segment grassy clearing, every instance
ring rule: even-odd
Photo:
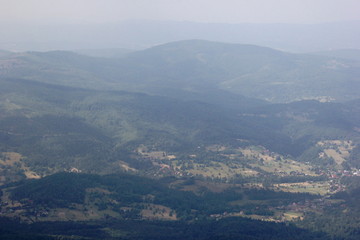
[[[272,173],[278,175],[288,175],[292,172],[297,172],[302,173],[306,175],[315,176],[316,174],[311,170],[311,166],[303,163],[297,162],[291,159],[288,159],[283,156],[269,151],[264,148],[257,146],[254,146],[243,149],[238,150],[248,159],[255,162],[250,165],[253,167],[258,167],[267,172]]]
[[[3,167],[9,167],[13,169],[15,171],[22,170],[27,179],[39,179],[40,177],[38,174],[32,171],[27,167],[26,167],[22,161],[21,161],[23,157],[21,154],[14,152],[5,152],[1,153],[2,158],[0,160],[0,168]],[[0,180],[4,180],[5,182],[5,179],[0,179]]]
[[[0,164],[6,166],[13,166],[20,162],[21,158],[22,158],[21,154],[13,152],[4,152],[2,153],[3,157],[4,158],[0,159]]]
[[[151,204],[147,204],[145,209],[142,210],[141,213],[140,213],[143,219],[160,220],[177,220],[177,217],[175,211],[174,212],[171,208],[161,205]]]
[[[281,160],[279,161],[264,161],[263,163],[259,164],[251,164],[251,166],[256,167],[258,167],[267,172],[275,174],[284,176],[289,175],[293,172],[296,172],[311,176],[316,176],[316,174],[312,171],[311,170],[311,166],[291,160]]]
[[[23,108],[23,107],[12,102],[8,99],[5,100],[0,102],[0,107],[4,108],[7,111],[13,111],[18,110]]]
[[[334,159],[336,163],[336,164],[340,165],[347,160],[344,159],[350,155],[348,152],[347,154],[340,153],[333,149],[325,149],[324,151],[325,155]]]
[[[119,161],[119,166],[123,169],[128,172],[130,171],[131,172],[138,172],[138,170],[129,166],[128,163],[121,161]]]
[[[163,151],[149,151],[147,147],[143,145],[141,145],[141,146],[137,148],[137,153],[143,157],[148,158],[152,160],[173,160],[177,158],[176,155],[168,155],[167,152]]]
[[[323,148],[323,150],[319,155],[320,158],[324,158],[328,157],[333,158],[335,162],[339,165],[340,165],[347,160],[350,155],[350,152],[353,150],[354,146],[353,142],[349,140],[328,140],[324,141],[317,142],[317,146],[319,146]]]
[[[247,177],[251,176],[255,176],[259,173],[257,171],[247,168],[243,167],[239,164],[233,163],[230,165],[228,165],[224,163],[216,162],[212,161],[212,162],[205,164],[199,164],[195,163],[193,164],[193,168],[186,171],[194,175],[200,175],[204,177],[213,178],[231,179],[237,175],[241,175]]]
[[[79,221],[98,220],[103,219],[110,216],[111,217],[117,218],[121,217],[119,213],[109,210],[105,210],[99,211],[96,207],[86,206],[86,209],[83,205],[79,205],[72,209],[68,208],[60,208],[52,209],[48,211],[47,215],[42,217],[38,217],[37,221]]]
[[[303,214],[298,212],[288,211],[290,212],[287,212],[283,213],[283,215],[286,221],[291,221],[295,220],[300,219],[302,220],[303,218]]]
[[[290,183],[274,184],[273,187],[274,190],[278,190],[287,192],[302,193],[307,193],[314,194],[325,195],[329,193],[329,188],[330,186],[328,182],[302,182],[300,183]]]
[[[176,187],[176,185],[177,185],[181,186],[181,190],[184,191],[191,191],[195,193],[196,194],[200,193],[205,189],[215,193],[220,193],[232,187],[237,187],[240,185],[234,184],[223,183],[215,182],[211,182],[205,181],[197,180],[191,185],[182,185],[183,181],[179,181],[172,186]]]

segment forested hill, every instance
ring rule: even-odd
[[[254,145],[259,145],[280,154],[299,158],[324,138],[332,139],[339,138],[339,134],[349,136],[348,140],[356,141],[357,132],[352,129],[359,127],[359,110],[344,104],[321,103],[314,101],[307,101],[290,104],[267,104],[263,107],[236,109],[225,109],[212,104],[195,101],[183,101],[166,97],[126,92],[89,90],[46,84],[28,80],[8,79],[1,81],[1,126],[1,152],[17,152],[26,158],[26,164],[39,174],[75,167],[87,171],[103,171],[107,172],[122,168],[120,162],[126,162],[136,168],[146,168],[146,166],[137,161],[142,157],[135,155],[140,153],[162,151],[173,154],[184,161],[189,155],[210,153],[209,146],[222,145],[232,149]],[[336,112],[337,119],[330,117]],[[203,155],[208,159],[215,156]],[[316,154],[310,158],[316,159]]]
[[[264,99],[275,102],[287,102],[304,99],[315,99],[324,101],[333,100],[339,101],[356,99],[358,95],[359,84],[358,75],[360,66],[358,61],[333,57],[310,55],[292,54],[267,48],[251,45],[229,44],[197,40],[190,40],[170,43],[137,52],[132,52],[119,59],[92,58],[68,52],[61,52],[57,51],[44,53],[34,52],[5,55],[1,56],[1,76],[6,77],[23,78],[55,84],[96,89],[112,89],[142,92],[166,96],[172,96],[180,98],[189,97],[200,100],[211,100],[207,93],[217,96],[229,94],[242,95],[253,98]]]

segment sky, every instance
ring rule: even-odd
[[[344,21],[360,20],[360,0],[0,0],[0,22],[12,22],[25,23],[30,22],[39,23],[102,23],[117,22],[136,19],[184,21],[218,23],[297,23],[304,24]]]

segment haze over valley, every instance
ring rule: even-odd
[[[196,6],[205,6],[198,0],[189,9],[185,3],[154,1],[158,5],[148,5],[147,12],[127,1],[107,2],[127,19],[114,15],[108,5],[100,6],[98,1],[75,1],[70,12],[67,1],[57,4],[57,10],[36,0],[31,0],[32,5],[6,2],[0,24],[0,183],[0,239],[110,239],[311,239],[354,240],[360,237],[359,199],[360,179],[360,81],[359,20],[348,6],[356,6],[356,2],[346,0],[343,6],[331,1],[321,15],[318,9],[323,1],[313,2],[310,9],[295,1],[296,8],[270,0],[264,7],[283,7],[283,14],[266,13],[264,9],[255,12],[261,1],[251,3],[226,1],[229,5],[209,3],[204,11],[195,11]],[[140,13],[150,20],[127,20]],[[234,3],[240,14],[230,14]],[[18,16],[14,10],[21,7],[23,15]],[[229,16],[218,13],[217,8],[225,10]],[[297,12],[308,13],[307,18]]]

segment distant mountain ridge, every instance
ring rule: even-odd
[[[191,39],[201,39],[232,43],[260,45],[292,52],[307,52],[322,51],[331,49],[360,48],[360,25],[359,21],[325,23],[317,24],[274,24],[242,23],[238,24],[183,22],[169,21],[135,20],[130,20],[118,23],[98,24],[61,25],[35,24],[18,25],[6,23],[0,24],[0,49],[20,51],[39,50],[37,51],[87,49],[121,48],[136,49],[143,49],[169,42]]]
[[[332,57],[337,58],[347,59],[351,60],[360,61],[360,49],[340,49],[336,50],[333,50],[317,52],[310,53],[310,54],[324,56]]]
[[[170,95],[180,97],[186,95],[196,99],[211,92],[215,95],[221,95],[225,92],[250,98],[256,98],[274,102],[288,102],[306,99],[315,99],[323,101],[335,100],[340,101],[352,100],[358,98],[360,62],[356,61],[331,57],[288,53],[268,48],[251,45],[231,44],[198,40],[188,40],[165,44],[144,50],[130,53],[120,59],[98,58],[92,58],[69,52],[57,51],[44,53],[32,52],[3,57],[2,62],[3,69],[0,74],[5,77],[25,78],[63,85],[96,89],[106,89],[121,90],[146,93],[166,96]]]

